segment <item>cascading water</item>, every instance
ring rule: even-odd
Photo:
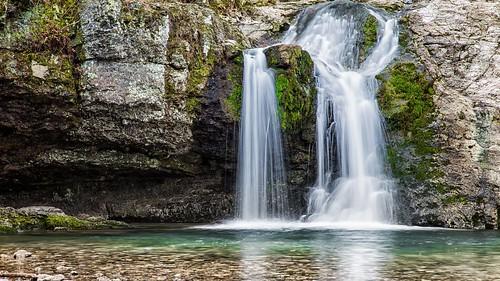
[[[238,171],[239,205],[239,218],[246,221],[253,220],[276,219],[284,219],[287,215],[288,205],[281,136],[281,129],[277,112],[277,102],[275,94],[274,74],[267,66],[267,61],[263,49],[251,49],[244,52],[244,84],[241,118],[241,127],[239,149]]]
[[[392,179],[386,175],[384,167],[385,145],[383,119],[379,111],[375,95],[377,88],[376,76],[392,61],[398,50],[397,21],[361,4],[355,4],[345,1],[337,1],[332,3],[317,5],[304,10],[285,36],[283,43],[299,45],[309,53],[314,61],[317,78],[317,158],[318,176],[316,185],[310,190],[307,221],[360,222],[379,222],[386,223],[392,221]],[[287,194],[280,129],[274,86],[273,72],[268,67],[263,49],[252,49],[244,52],[244,84],[239,151],[238,183],[239,191],[239,217],[245,221],[272,218],[285,218],[287,214]],[[362,18],[370,14],[378,20],[378,40],[368,57],[360,65],[358,51],[362,35],[361,28]]]
[[[308,205],[308,221],[379,222],[387,223],[392,221],[393,203],[391,188],[393,181],[386,175],[384,167],[385,149],[384,128],[383,119],[379,111],[375,95],[377,88],[376,76],[392,61],[398,50],[398,34],[396,21],[362,5],[337,1],[341,3],[326,4],[306,9],[285,37],[284,42],[290,44],[298,44],[309,52],[315,63],[318,87],[317,110],[317,155],[318,177],[316,186],[311,189]],[[362,35],[359,17],[363,12],[371,14],[378,20],[379,38],[371,53],[360,66],[358,62],[358,44]]]

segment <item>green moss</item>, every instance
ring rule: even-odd
[[[316,90],[314,74],[314,64],[308,53],[300,49],[300,47],[283,45],[267,49],[267,55],[269,67],[273,68],[276,74],[275,81],[276,96],[278,101],[278,110],[282,128],[286,131],[291,132],[299,130],[313,118],[314,118]]]
[[[66,96],[69,101],[76,102],[77,98],[76,87],[76,80],[74,76],[74,66],[70,57],[63,55],[54,55],[47,51],[38,53],[34,52],[27,52],[21,53],[4,50],[0,52],[0,76],[12,81],[11,83],[17,87],[25,88],[35,93],[52,93]],[[33,76],[32,67],[35,64],[45,66],[47,70],[45,77],[41,78]]]
[[[210,7],[216,11],[220,14],[228,15],[229,14],[233,14],[238,11],[240,12],[249,13],[253,12],[255,7],[269,5],[276,4],[276,0],[260,0],[256,1],[234,0],[209,0],[208,2]]]
[[[57,227],[63,227],[69,229],[87,229],[91,227],[91,225],[89,222],[75,218],[75,217],[64,215],[48,215],[45,219],[44,224],[46,229],[50,229],[52,230],[56,228]]]
[[[362,30],[363,34],[363,39],[360,51],[360,56],[362,57],[366,57],[371,49],[372,48],[374,47],[377,42],[377,37],[378,23],[377,19],[373,16],[369,14],[363,24]]]
[[[152,5],[147,2],[137,1],[127,1],[123,1],[121,13],[121,20],[125,27],[138,27],[145,28],[143,27],[153,28],[159,24],[161,24],[158,20],[161,16],[161,12],[153,7]]]
[[[114,221],[110,221],[100,218],[79,219],[72,216],[56,214],[42,215],[28,215],[10,208],[0,208],[0,233],[12,233],[20,231],[49,230],[53,230],[56,228],[63,228],[70,230],[94,229],[107,228],[125,227],[128,226],[124,223]]]
[[[0,225],[0,234],[5,233],[16,233],[16,229],[10,226],[4,225]]]
[[[467,203],[468,201],[466,197],[462,195],[456,194],[449,196],[444,199],[444,203],[448,204]]]
[[[243,94],[243,54],[241,53],[240,55],[235,57],[231,66],[231,69],[228,74],[228,79],[231,84],[231,91],[227,98],[224,101],[225,105],[230,116],[234,121],[239,121],[241,111]]]
[[[188,99],[186,103],[186,108],[187,112],[191,113],[195,113],[199,108],[200,104],[200,99],[197,97],[192,97]]]
[[[388,150],[387,156],[394,175],[400,178],[409,177],[421,182],[430,182],[436,189],[441,188],[447,190],[445,186],[437,187],[438,181],[443,175],[437,164],[434,155],[440,151],[433,143],[435,133],[431,127],[434,117],[435,107],[433,101],[434,90],[431,82],[427,80],[424,73],[418,70],[415,64],[410,62],[399,62],[390,68],[386,76],[377,77],[382,81],[379,93],[379,104],[387,122],[388,130],[401,136],[402,139],[392,143]],[[411,156],[408,160],[408,152]]]
[[[426,78],[424,74],[417,70],[415,64],[411,63],[398,63],[390,69],[388,79],[382,83],[379,94],[379,100],[380,106],[385,116],[390,130],[394,130],[401,131],[407,138],[409,142],[415,145],[417,154],[422,155],[438,152],[430,143],[433,135],[433,131],[429,127],[434,118],[434,107],[433,98],[434,92],[431,84]]]
[[[31,13],[29,27],[29,39],[31,40],[32,48],[40,51],[45,50],[49,50],[54,53],[60,53],[71,54],[73,50],[71,43],[71,39],[74,35],[76,31],[76,26],[78,22],[78,0],[35,0]]]

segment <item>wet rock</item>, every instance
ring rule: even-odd
[[[27,258],[32,256],[32,253],[25,250],[18,250],[13,255],[14,260],[23,261]]]

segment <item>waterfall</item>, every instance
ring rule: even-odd
[[[314,62],[317,79],[317,181],[309,193],[307,221],[355,222],[392,222],[393,207],[392,190],[393,181],[385,170],[385,147],[384,124],[376,99],[377,85],[376,76],[394,59],[398,49],[398,34],[396,20],[378,11],[361,4],[354,4],[347,1],[336,1],[332,3],[316,5],[304,10],[284,37],[283,43],[299,45],[310,54]],[[244,220],[252,220],[274,218],[286,218],[288,206],[280,127],[278,116],[273,72],[268,68],[263,48],[244,51],[244,83],[238,165],[239,217]],[[359,47],[362,36],[362,21],[369,13],[378,21],[378,40],[363,63],[359,63]]]
[[[267,66],[267,61],[263,49],[252,49],[244,51],[244,70],[242,110],[240,124],[241,129],[240,135],[237,183],[239,194],[239,218],[246,221],[253,220],[276,219],[283,219],[287,216],[288,203],[281,137],[281,130],[277,108],[277,102],[275,94],[275,85],[274,74]]]
[[[397,53],[398,47],[398,36],[396,20],[360,4],[338,1],[334,3],[316,6],[305,10],[283,39],[286,44],[298,44],[310,54],[315,64],[318,94],[317,101],[317,183],[311,190],[308,202],[308,221],[376,222],[387,223],[392,222],[393,210],[392,185],[393,181],[385,170],[385,150],[384,123],[376,100],[377,82],[375,76],[379,73],[390,63]],[[378,23],[378,40],[368,57],[360,65],[358,52],[362,26],[359,17],[368,13],[375,17]]]

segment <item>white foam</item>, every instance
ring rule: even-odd
[[[355,222],[310,222],[288,221],[258,220],[252,221],[233,220],[217,224],[194,226],[190,228],[201,229],[226,230],[255,230],[278,231],[318,230],[316,231],[333,230],[358,230],[362,231],[367,230],[391,230],[395,231],[416,230],[451,230],[449,229],[434,227],[425,227],[391,224],[377,223]]]

